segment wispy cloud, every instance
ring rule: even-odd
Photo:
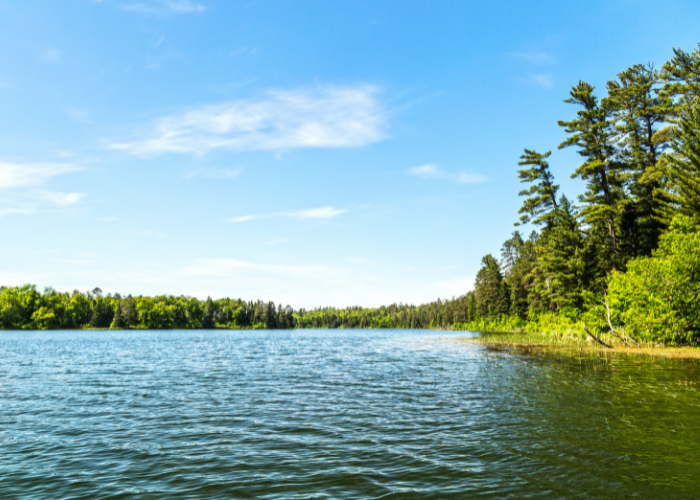
[[[63,58],[60,50],[50,48],[52,49],[47,49],[43,51],[42,56],[45,61],[50,63],[57,64],[61,63],[63,60]]]
[[[509,54],[514,58],[539,66],[546,66],[555,64],[556,60],[549,54],[545,52],[518,52],[514,53]]]
[[[93,123],[88,112],[84,110],[69,106],[65,108],[65,112],[68,117],[77,122],[87,124],[91,124]]]
[[[0,208],[0,216],[12,214],[31,214],[46,206],[54,206],[65,207],[79,202],[84,195],[80,193],[68,193],[39,189],[35,189],[46,184],[52,179],[57,176],[82,170],[82,168],[74,165],[41,163],[27,164],[0,162],[0,190],[5,191]]]
[[[139,13],[150,14],[166,14],[171,13],[176,14],[199,13],[206,11],[206,7],[199,3],[188,0],[148,0],[140,2],[123,4],[122,7],[125,10]]]
[[[0,189],[6,189],[30,187],[44,184],[50,179],[63,174],[84,170],[78,166],[67,164],[35,163],[36,164],[24,164],[0,162]]]
[[[48,202],[61,206],[66,206],[78,203],[84,195],[81,193],[68,193],[45,191],[35,191],[36,194],[42,199]]]
[[[385,113],[376,98],[377,89],[370,86],[340,87],[335,86],[318,87],[293,90],[270,90],[263,98],[231,101],[223,104],[200,107],[180,115],[164,117],[156,121],[146,140],[112,143],[109,147],[140,156],[151,156],[166,153],[178,153],[202,155],[214,149],[249,150],[284,150],[296,148],[319,148],[360,146],[376,142],[385,137],[384,126]]]
[[[242,171],[242,169],[225,168],[206,168],[194,170],[183,176],[188,179],[197,177],[201,177],[211,179],[230,179],[238,177]]]
[[[456,173],[445,172],[432,163],[420,166],[411,168],[408,172],[409,175],[428,179],[438,179],[445,180],[462,184],[470,184],[483,182],[487,180],[486,178],[479,174],[473,174],[465,172]]]
[[[328,270],[327,266],[313,265],[297,265],[259,263],[229,258],[227,259],[206,259],[197,261],[196,265],[186,268],[185,272],[192,275],[205,276],[209,275],[218,276],[229,271],[239,269],[253,269],[261,271],[271,271],[276,273],[314,275],[319,275]]]
[[[7,215],[14,214],[28,215],[33,213],[33,211],[29,209],[13,208],[0,208],[0,217]]]
[[[551,74],[531,74],[528,78],[529,82],[537,86],[548,89],[552,87],[554,82]]]
[[[265,219],[283,217],[293,218],[301,220],[315,219],[316,220],[329,220],[347,212],[349,210],[337,209],[331,206],[317,208],[298,211],[282,212],[267,214],[253,214],[229,219],[229,222],[235,223],[248,222],[246,221]]]

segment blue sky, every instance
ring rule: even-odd
[[[517,160],[523,149],[552,150],[551,168],[566,193],[575,197],[583,187],[568,178],[578,161],[575,151],[555,151],[564,136],[555,121],[570,118],[576,110],[563,102],[571,85],[584,78],[603,91],[606,81],[633,64],[651,61],[661,66],[677,46],[692,51],[699,41],[700,3],[688,1],[642,1],[542,2],[397,1],[129,0],[0,1],[0,285],[32,283],[64,290],[101,288],[106,292],[259,298],[299,307],[420,303],[463,294],[471,288],[483,254],[496,253],[512,231],[518,208]]]

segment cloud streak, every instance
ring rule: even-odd
[[[5,191],[2,198],[5,206],[0,206],[0,216],[15,214],[30,214],[35,212],[40,208],[46,205],[64,207],[78,203],[84,195],[80,193],[68,193],[45,190],[36,188],[44,185],[57,176],[79,171],[84,169],[75,165],[42,163],[24,164],[0,162],[0,191]]]
[[[529,63],[533,64],[537,66],[546,66],[555,64],[556,60],[549,54],[545,52],[518,52],[516,53],[510,53],[511,56]]]
[[[49,163],[23,164],[0,162],[0,189],[9,189],[31,187],[44,184],[50,179],[63,174],[79,171],[83,169],[74,165],[66,164],[51,164]]]
[[[255,220],[284,217],[297,219],[300,220],[330,220],[344,213],[348,212],[348,210],[336,209],[330,206],[316,208],[298,211],[281,212],[270,214],[253,214],[229,219],[228,222],[235,223],[240,223]]]
[[[384,130],[385,113],[376,98],[377,89],[370,86],[340,87],[335,86],[322,86],[293,90],[272,90],[267,92],[263,98],[231,101],[223,104],[204,106],[181,114],[158,119],[146,133],[147,138],[143,140],[110,143],[109,147],[142,157],[171,153],[202,155],[216,149],[227,149],[236,151],[265,150],[277,151],[298,148],[329,148],[362,146],[379,141],[386,137]]]
[[[428,179],[434,179],[445,180],[462,184],[469,184],[485,182],[487,179],[479,174],[472,174],[464,172],[454,174],[442,170],[433,164],[427,164],[421,166],[410,168],[407,175]]]
[[[242,169],[223,168],[206,168],[194,170],[185,175],[185,178],[189,179],[197,177],[201,177],[209,179],[230,179],[238,177],[242,171]]]
[[[128,11],[147,14],[166,14],[170,13],[177,14],[200,13],[207,9],[204,5],[188,0],[152,0],[142,2],[123,4],[122,8]]]

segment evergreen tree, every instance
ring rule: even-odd
[[[583,235],[576,217],[576,212],[566,197],[562,196],[559,207],[554,213],[553,221],[543,245],[538,249],[539,259],[538,263],[542,268],[549,281],[548,292],[550,300],[558,310],[565,308],[579,308],[583,305],[582,295],[587,283],[585,244]]]
[[[679,110],[693,105],[696,99],[700,98],[700,44],[698,44],[698,48],[691,53],[686,52],[681,49],[673,48],[674,57],[664,65],[662,75],[666,82],[668,83],[663,91],[670,96],[678,98],[678,108]]]
[[[478,302],[478,312],[480,317],[485,318],[507,314],[509,307],[509,296],[507,286],[504,280],[498,261],[490,254],[482,258],[482,267],[478,272],[475,281],[475,291]]]
[[[501,249],[501,268],[504,275],[507,278],[518,259],[519,254],[524,243],[520,234],[519,231],[514,231],[511,238],[505,241]]]
[[[518,166],[530,166],[530,168],[518,170],[518,176],[521,182],[535,183],[530,188],[519,192],[519,196],[527,197],[518,213],[523,214],[520,218],[520,222],[515,224],[516,226],[528,223],[541,224],[547,221],[551,215],[552,210],[557,208],[556,196],[559,186],[553,184],[553,177],[549,169],[549,165],[546,159],[551,155],[551,151],[541,154],[533,150],[525,149]]]
[[[522,319],[526,319],[530,308],[528,300],[529,290],[532,285],[529,278],[535,264],[536,260],[535,244],[537,240],[537,233],[533,231],[527,241],[523,241],[518,234],[518,238],[520,238],[520,243],[517,248],[517,254],[514,262],[505,278],[510,290],[510,309],[509,313]]]
[[[638,64],[618,74],[618,80],[608,81],[608,88],[610,99],[615,109],[614,117],[618,160],[625,166],[624,179],[629,187],[631,197],[625,202],[620,225],[621,240],[620,245],[626,259],[640,255],[649,255],[658,244],[658,239],[665,226],[654,216],[663,202],[660,190],[662,179],[657,163],[668,141],[660,140],[660,127],[666,123],[673,111],[673,103],[668,94],[661,91],[660,85],[662,81],[660,74],[652,65]]]
[[[669,180],[667,198],[669,202],[659,211],[662,218],[668,221],[678,212],[688,216],[700,223],[700,98],[693,106],[684,112],[672,143],[673,152],[665,156]]]
[[[612,140],[613,131],[611,119],[614,108],[612,101],[604,98],[600,103],[593,93],[594,87],[586,82],[580,81],[570,92],[570,98],[564,101],[581,107],[574,120],[558,122],[571,136],[559,145],[559,149],[576,146],[580,155],[586,160],[577,169],[571,178],[580,178],[586,182],[586,192],[579,198],[584,204],[581,214],[585,221],[591,225],[602,224],[607,228],[611,252],[617,255],[618,247],[616,228],[616,221],[621,211],[621,203],[623,196],[622,185],[624,180],[621,175],[619,163],[614,161],[615,149]]]

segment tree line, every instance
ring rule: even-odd
[[[82,328],[105,329],[207,329],[220,328],[287,329],[296,326],[291,306],[276,306],[274,302],[252,301],[246,302],[240,299],[213,299],[199,300],[193,297],[164,295],[152,297],[111,294],[104,295],[99,287],[85,293],[76,290],[71,293],[58,292],[49,287],[41,294],[33,284],[19,287],[0,287],[0,329],[69,329]]]

